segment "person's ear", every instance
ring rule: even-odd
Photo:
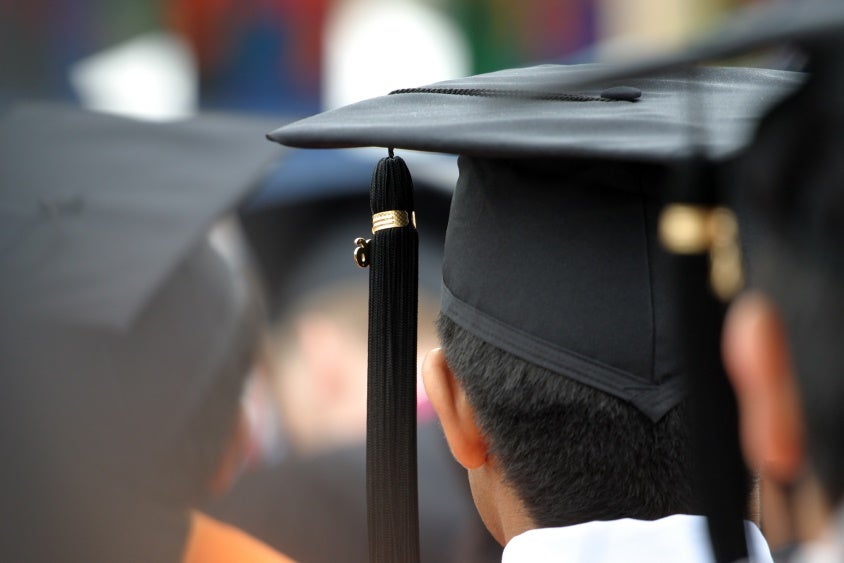
[[[758,293],[750,293],[742,296],[733,303],[727,317],[724,328],[722,348],[726,368],[736,394],[739,408],[742,445],[748,463],[755,469],[760,470],[781,483],[791,483],[797,478],[804,462],[804,421],[799,394],[793,374],[786,335],[776,307],[769,299]]]
[[[457,461],[466,469],[475,469],[483,465],[487,458],[487,446],[475,419],[475,412],[464,391],[447,364],[444,353],[439,347],[427,353],[422,370],[423,379],[428,397],[439,418],[452,454]]]
[[[215,471],[208,482],[208,491],[215,496],[220,496],[229,490],[239,475],[245,463],[250,444],[251,434],[248,420],[243,407],[239,406],[234,429]]]

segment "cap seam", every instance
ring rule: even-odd
[[[640,173],[638,178],[639,182],[640,205],[643,221],[643,234],[645,241],[645,251],[647,262],[648,288],[651,329],[651,365],[650,372],[652,377],[656,378],[656,346],[657,330],[654,291],[654,283],[653,262],[650,231],[648,227],[649,220],[648,211],[644,197],[644,189],[642,176]]]
[[[649,382],[634,374],[602,363],[573,351],[555,345],[495,318],[479,310],[456,297],[443,283],[442,312],[463,328],[470,331],[488,343],[559,374],[632,403],[655,422],[683,396],[675,390],[677,377],[667,379],[660,383]],[[646,398],[656,398],[658,404],[654,405],[645,403]]]

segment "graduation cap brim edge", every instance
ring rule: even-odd
[[[726,158],[742,149],[752,132],[752,116],[760,114],[801,85],[805,77],[800,73],[762,69],[700,68],[691,81],[682,73],[634,78],[623,85],[642,94],[635,101],[605,99],[610,83],[584,90],[578,87],[608,68],[603,64],[569,66],[547,65],[507,70],[454,80],[374,98],[297,121],[270,133],[269,138],[284,145],[311,148],[334,148],[369,146],[447,153],[488,158],[604,158],[618,161],[665,163],[680,161],[697,152],[701,140],[705,141],[705,155],[715,161]],[[700,104],[708,119],[690,122],[689,103]]]

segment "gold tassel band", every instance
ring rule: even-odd
[[[385,229],[407,226],[412,223],[413,227],[416,228],[416,221],[415,212],[409,215],[406,211],[398,210],[392,210],[377,213],[372,216],[372,233]]]

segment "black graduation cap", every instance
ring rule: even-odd
[[[3,560],[92,560],[166,560],[179,557],[185,542],[186,515],[169,507],[179,493],[161,490],[158,485],[198,406],[214,389],[221,373],[249,360],[241,356],[248,347],[251,302],[244,284],[207,240],[208,231],[221,216],[238,205],[273,156],[260,137],[261,121],[218,116],[171,124],[150,124],[44,103],[23,103],[9,107],[0,117],[0,305],[0,354],[3,376],[0,442],[4,460],[2,475],[4,521],[17,523],[2,536]],[[174,484],[174,488],[195,487],[195,483]]]
[[[152,124],[81,111],[59,105],[30,103],[10,107],[0,118],[0,155],[3,159],[0,180],[2,207],[0,267],[4,270],[3,300],[62,320],[116,328],[127,328],[166,278],[222,214],[238,205],[249,189],[255,189],[263,167],[272,160],[267,149],[253,139],[262,122],[257,119],[233,118],[221,115],[175,124]]]
[[[443,312],[455,322],[495,346],[632,403],[646,416],[656,421],[684,397],[684,358],[678,351],[668,267],[656,241],[657,199],[668,183],[668,168],[698,156],[709,162],[727,161],[746,144],[759,115],[803,82],[796,73],[740,68],[699,68],[695,73],[671,72],[598,83],[593,78],[609,69],[598,65],[566,67],[550,65],[498,72],[399,91],[294,123],[271,133],[269,138],[289,146],[322,148],[380,145],[391,152],[376,168],[371,189],[374,239],[357,241],[371,268],[370,369],[370,409],[403,409],[403,397],[383,399],[377,390],[401,385],[407,363],[396,333],[412,322],[412,291],[401,295],[397,289],[413,283],[413,199],[407,170],[393,148],[460,153],[460,172],[447,233],[443,274]],[[402,536],[396,541],[395,530],[414,523],[401,504],[392,504],[392,520],[378,502],[413,503],[414,486],[403,463],[381,457],[397,454],[388,448],[409,431],[392,427],[378,411],[370,411],[370,456],[370,553],[373,560],[410,560],[414,543]],[[391,301],[381,293],[381,286],[393,292]]]

